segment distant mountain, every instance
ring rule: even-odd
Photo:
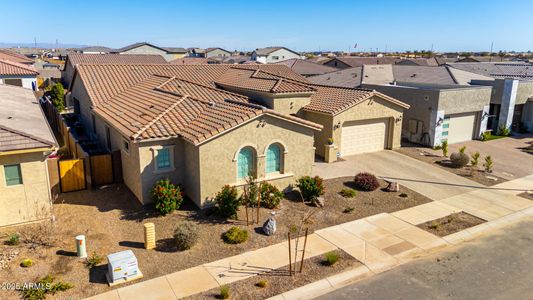
[[[86,45],[75,44],[57,43],[59,44],[53,43],[49,43],[45,42],[41,43],[37,43],[35,46],[35,43],[18,43],[4,42],[0,42],[0,48],[10,48],[14,47],[31,48],[43,48],[47,49],[64,48],[79,48],[86,47]]]

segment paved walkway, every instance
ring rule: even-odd
[[[523,218],[533,216],[533,201],[516,196],[525,189],[533,189],[533,175],[495,186],[487,190],[472,190],[466,193],[389,214],[384,213],[319,230],[309,236],[305,257],[310,258],[340,248],[360,261],[365,265],[356,269],[332,276],[315,283],[278,295],[273,299],[298,299],[307,298],[347,284],[357,279],[388,270],[415,257],[446,246],[450,244],[456,244],[492,229],[507,225]],[[277,244],[245,253],[128,286],[95,296],[89,299],[146,299],[147,295],[152,299],[176,299],[185,297],[282,267],[287,265],[288,255],[287,242]],[[463,211],[490,221],[441,238],[416,227],[417,224],[445,216],[458,211]]]
[[[341,161],[329,164],[320,162],[316,162],[313,173],[326,179],[347,176],[354,176],[359,172],[369,172],[381,177],[396,181],[409,188],[434,200],[440,200],[448,197],[465,193],[484,186],[483,185],[460,176],[454,174],[443,169],[390,150],[358,155],[345,158],[345,161]]]

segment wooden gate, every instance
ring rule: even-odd
[[[91,177],[93,186],[105,185],[106,184],[111,184],[114,182],[113,165],[112,154],[102,154],[98,155],[90,156],[91,170]]]
[[[61,192],[65,193],[66,192],[76,191],[86,189],[86,183],[85,172],[84,159],[71,159],[67,160],[62,160],[58,161],[60,180]]]

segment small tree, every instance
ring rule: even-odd
[[[58,112],[64,111],[65,107],[65,94],[64,89],[61,83],[55,83],[57,84],[53,85],[49,92],[49,95],[51,99],[52,103]]]
[[[476,152],[472,154],[470,164],[471,162],[472,167],[477,167],[479,163],[480,152]]]
[[[155,208],[164,215],[170,213],[175,210],[179,208],[183,200],[182,193],[179,186],[172,184],[169,179],[162,179],[157,181],[153,187],[151,193],[155,204]]]
[[[310,201],[314,203],[316,200],[316,198],[324,194],[323,179],[318,176],[312,177],[308,176],[304,176],[299,178],[296,185],[300,190],[302,196],[305,201]]]
[[[225,185],[220,192],[218,192],[215,198],[215,202],[218,208],[218,212],[222,217],[229,218],[233,218],[237,216],[237,212],[239,207],[241,203],[240,204],[241,199],[238,197],[238,193],[236,188],[228,185]]]
[[[491,157],[490,155],[485,157],[485,162],[483,166],[484,166],[486,172],[491,173],[492,171],[493,166],[493,162]]]
[[[448,141],[446,140],[445,139],[442,143],[441,148],[442,146],[442,152],[444,157],[448,157]]]

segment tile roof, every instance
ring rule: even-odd
[[[4,49],[0,49],[0,59],[3,60],[7,60],[23,64],[33,64],[34,62],[33,60],[25,56],[10,50]]]
[[[533,64],[527,63],[519,63],[505,62],[501,63],[487,62],[477,63],[449,63],[448,65],[453,68],[486,76],[498,79],[512,78],[522,80],[533,80]]]
[[[419,83],[428,84],[451,85],[456,85],[457,83],[454,79],[452,75],[445,66],[439,67],[417,66],[394,65],[392,68],[394,79],[396,81],[399,83]],[[367,83],[366,78],[365,79],[365,83]]]
[[[340,113],[372,97],[376,96],[385,100],[391,102],[404,108],[408,108],[410,106],[400,101],[373,90],[365,89],[344,88],[318,85],[313,85],[317,90],[317,92],[311,96],[311,103],[304,107],[305,110],[325,113],[335,115]]]
[[[167,64],[166,60],[160,55],[138,54],[130,54],[126,55],[116,54],[92,54],[72,53],[68,55],[67,60],[70,61],[73,66],[80,64]]]
[[[227,70],[222,77],[215,82],[215,83],[223,86],[272,93],[312,93],[316,90],[308,85],[308,84],[298,81],[280,77],[274,74],[266,72],[261,69],[251,69],[235,67]]]
[[[169,62],[170,64],[181,65],[190,65],[207,64],[214,61],[211,60],[211,59],[203,57],[182,57],[184,58],[179,58],[171,61]]]
[[[337,70],[336,68],[327,66],[306,60],[293,58],[295,59],[290,59],[275,63],[278,64],[282,64],[286,65],[294,71],[299,74],[305,76],[317,75],[335,71]]]
[[[310,82],[321,85],[335,86],[340,87],[352,88],[356,88],[361,85],[362,77],[362,67],[354,67],[352,68],[348,68],[327,73],[320,75],[312,76],[307,78]]]
[[[105,53],[109,53],[114,49],[108,48],[110,47],[98,46],[90,46],[88,47],[80,48],[79,51],[86,52],[98,52]]]
[[[0,152],[19,150],[33,149],[38,148],[50,148],[55,145],[51,142],[47,141],[31,135],[5,126],[0,125]]]
[[[142,46],[148,46],[166,51],[166,50],[162,48],[146,42],[139,42],[135,43],[113,50],[112,53],[120,53],[128,51]]]
[[[37,76],[38,72],[32,67],[27,65],[11,61],[2,59],[0,59],[0,75],[9,76],[24,76],[28,75],[33,76]]]
[[[307,60],[315,63],[322,64],[323,64],[331,60],[333,57],[318,56],[314,56],[316,57],[308,58]]]
[[[210,48],[206,48],[205,51],[207,53],[208,53],[215,50],[219,49],[226,52],[230,53],[232,52],[219,47],[208,47]]]
[[[187,53],[187,49],[186,49],[182,47],[163,47],[161,48],[168,52],[166,53],[177,53],[182,54]]]
[[[352,67],[359,67],[368,64],[393,64],[399,61],[401,59],[397,57],[363,57],[347,56],[345,57],[337,57],[332,59],[336,60],[335,59],[340,61]]]

